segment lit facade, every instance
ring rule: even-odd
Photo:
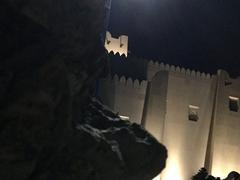
[[[240,111],[239,107],[240,89],[240,78],[236,79],[231,79],[226,71],[219,70],[217,74],[213,75],[198,72],[178,67],[171,66],[156,62],[148,61],[146,68],[146,79],[141,81],[135,79],[116,76],[102,79],[100,85],[100,96],[103,102],[120,115],[127,117],[133,122],[143,125],[154,136],[168,148],[168,155],[167,166],[160,176],[153,180],[170,180],[174,179],[183,180],[190,179],[201,167],[205,167],[215,176],[223,178],[231,171],[240,171],[238,159],[240,152]]]

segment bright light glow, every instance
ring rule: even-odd
[[[122,115],[118,116],[123,120],[129,120],[131,119],[127,116],[120,116]]]
[[[235,165],[227,162],[228,163],[226,163],[218,161],[219,163],[220,164],[215,164],[213,167],[212,172],[211,174],[216,177],[220,177],[221,179],[225,179],[230,172],[233,171],[237,171],[239,170],[235,168],[239,166],[233,166]]]
[[[160,180],[160,175],[159,175],[152,180]]]
[[[182,175],[180,162],[179,161],[178,156],[177,154],[173,152],[174,153],[169,154],[169,159],[167,160],[167,164],[166,168],[163,173],[162,178],[163,176],[163,180],[175,180],[173,179],[181,180],[185,180]]]
[[[231,96],[229,96],[229,99],[236,101],[239,101],[239,98]]]
[[[213,169],[211,174],[216,177],[220,177],[222,179],[226,177],[229,172],[224,172],[224,169],[220,167],[215,168]]]
[[[199,109],[199,107],[198,106],[190,105],[189,104],[189,108],[194,109]]]

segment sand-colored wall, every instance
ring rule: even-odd
[[[190,179],[192,175],[198,171],[200,167],[204,166],[205,157],[207,148],[208,137],[210,126],[213,103],[214,91],[214,78],[204,78],[201,76],[191,76],[177,72],[170,71],[168,81],[166,116],[164,126],[163,138],[162,142],[168,149],[169,157],[167,161],[167,165],[162,175],[163,180],[175,179],[182,180]],[[195,122],[188,120],[189,105],[199,106],[198,112],[199,120]]]
[[[122,35],[117,38],[111,37],[113,36],[109,33],[111,32],[107,32],[106,34],[105,47],[109,53],[111,52],[115,53],[113,54],[119,53],[121,57],[121,55],[125,55],[127,58],[128,54],[128,36]]]
[[[164,130],[164,126],[166,111],[166,107],[167,99],[166,101],[167,96],[168,78],[168,72],[166,71],[160,71],[155,75],[150,83],[149,91],[148,92],[147,96],[148,96],[146,104],[146,115],[144,121],[144,127],[156,138],[161,142],[162,141],[162,137]]]
[[[233,170],[240,172],[239,160],[240,148],[240,112],[233,112],[229,110],[229,96],[240,97],[240,79],[231,79],[226,72],[222,71],[215,76],[187,69],[167,65],[151,61],[148,63],[147,70],[148,83],[145,81],[139,82],[139,81],[116,76],[112,78],[101,80],[100,85],[100,95],[105,103],[120,115],[129,116],[131,121],[141,124],[161,142],[168,148],[168,156],[167,165],[161,176],[155,179],[168,180],[174,179],[183,180],[190,179],[200,168],[207,164],[211,173],[215,176],[226,177],[229,172]],[[189,105],[191,105],[199,107],[198,114],[199,120],[195,122],[188,120],[189,109]],[[211,131],[209,125],[213,124]]]
[[[145,96],[146,92],[147,82],[145,81],[133,80],[130,78],[126,79],[125,77],[121,77],[119,78],[116,74],[113,79],[105,79],[100,81],[100,97],[102,97],[103,102],[120,115],[129,117],[131,121],[136,123],[141,124],[142,115],[143,111]]]
[[[240,98],[240,79],[231,79],[225,71],[221,71],[219,78],[219,90],[217,100],[217,105],[215,121],[214,130],[212,156],[212,174],[219,177],[224,178],[228,175],[229,172],[234,171],[240,172],[240,163],[239,159],[240,151],[240,109],[237,113],[229,110],[229,96],[232,96]]]

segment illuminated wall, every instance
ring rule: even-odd
[[[161,142],[163,137],[165,117],[166,115],[167,92],[168,80],[168,72],[166,71],[159,71],[153,78],[150,84],[149,90],[147,96],[147,101],[145,109],[146,111],[146,115],[144,119],[144,127]]]
[[[219,87],[217,99],[216,115],[215,120],[215,124],[213,130],[214,135],[213,137],[212,160],[212,174],[219,177],[224,178],[227,176],[230,171],[235,171],[240,172],[240,164],[239,160],[240,150],[240,108],[237,112],[230,110],[229,101],[230,100],[229,96],[234,97],[237,99],[240,98],[240,79],[233,79],[229,78],[227,73],[221,70],[219,82]],[[239,100],[237,101],[238,105],[239,105]]]
[[[100,82],[100,95],[102,98],[103,102],[116,112],[117,112],[122,116],[127,116],[133,122],[140,124],[141,122],[143,110],[146,91],[147,82],[145,81],[139,82],[139,80],[134,80],[134,81],[130,78],[126,79],[125,77],[118,77],[116,74],[113,78],[103,79]]]
[[[195,74],[188,75],[177,72],[171,71],[169,73],[168,84],[166,114],[164,126],[163,139],[161,142],[167,147],[169,156],[167,162],[167,166],[162,175],[162,180],[169,180],[174,179],[183,180],[190,179],[192,175],[198,172],[199,168],[204,166],[205,157],[207,148],[208,136],[210,128],[211,114],[213,105],[214,89],[214,79],[198,76]],[[190,107],[198,107],[197,112],[198,119],[195,121],[189,120]]]
[[[150,132],[162,143],[168,148],[168,154],[167,165],[162,174],[153,180],[170,180],[174,179],[183,180],[189,179],[203,166],[208,164],[209,172],[215,176],[225,178],[230,171],[234,170],[240,172],[239,160],[240,148],[239,138],[240,136],[240,107],[237,112],[230,111],[229,102],[230,98],[237,101],[232,107],[239,106],[240,90],[240,79],[231,79],[226,72],[220,70],[217,75],[211,76],[207,74],[150,61],[147,67],[147,81],[140,82],[137,80],[116,77],[107,79],[101,81],[100,93],[104,103],[108,105],[120,115],[128,116],[132,122],[143,124],[146,129]]]
[[[123,35],[117,38],[111,37],[113,36],[109,33],[111,32],[107,32],[106,34],[105,47],[109,53],[112,52],[115,54],[118,53],[121,55],[119,56],[123,55],[128,56],[128,36]]]

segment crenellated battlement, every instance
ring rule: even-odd
[[[128,87],[135,88],[145,88],[147,85],[147,81],[143,80],[144,81],[140,81],[137,79],[127,78],[124,76],[118,76],[116,73],[113,77],[109,75],[105,80],[115,83],[123,85]]]
[[[160,63],[156,61],[155,62],[151,60],[148,63],[148,67],[147,71],[151,71],[153,72],[148,72],[148,79],[149,79],[154,76],[154,74],[158,72],[159,71],[167,71],[174,72],[182,74],[186,76],[198,78],[207,79],[211,79],[213,76],[211,74],[198,71],[187,69],[186,69],[183,67],[171,65],[162,63],[162,62]]]
[[[122,59],[126,59],[128,58],[124,55],[126,54],[120,54],[119,52],[115,52],[111,51],[107,54],[109,54],[109,56],[114,56],[112,55],[119,57],[124,58]]]
[[[127,58],[128,54],[128,36],[124,35],[119,36],[118,38],[114,38],[111,34],[111,33],[107,31],[106,33],[105,46],[106,50],[107,48],[108,53],[113,52],[115,54],[119,53],[120,56],[125,55]]]

